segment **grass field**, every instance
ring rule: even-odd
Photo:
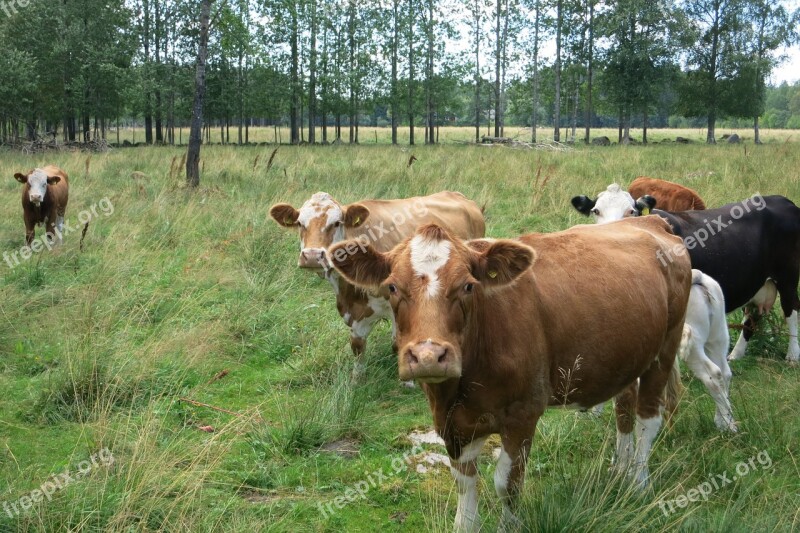
[[[449,470],[441,465],[393,469],[412,448],[408,433],[432,427],[428,406],[420,390],[400,387],[387,323],[370,336],[366,379],[353,384],[349,339],[327,283],[296,268],[297,237],[269,220],[268,207],[279,200],[297,205],[321,189],[345,203],[368,197],[392,198],[456,189],[486,206],[488,236],[505,237],[532,231],[557,231],[585,221],[568,204],[573,194],[595,194],[614,180],[626,185],[639,174],[681,182],[699,191],[710,207],[758,193],[782,194],[800,201],[800,148],[789,132],[763,146],[660,145],[641,147],[580,148],[564,153],[460,145],[403,147],[380,146],[280,147],[269,170],[266,165],[273,147],[205,147],[202,156],[204,170],[200,190],[187,191],[181,174],[169,170],[183,152],[176,148],[137,148],[92,155],[64,153],[30,157],[0,150],[0,251],[15,253],[24,243],[18,185],[12,173],[53,162],[70,174],[69,226],[95,209],[80,250],[80,230],[68,234],[63,248],[39,253],[12,268],[3,260],[0,302],[0,531],[450,531],[456,507],[456,492]],[[683,372],[687,390],[672,428],[661,432],[651,460],[653,487],[641,495],[608,472],[615,436],[610,409],[599,419],[565,410],[551,410],[541,419],[531,454],[520,515],[530,531],[795,531],[800,529],[800,370],[783,361],[788,338],[779,313],[772,313],[743,360],[733,363],[732,400],[741,431],[733,437],[719,434],[713,423],[713,403],[700,382]],[[483,531],[494,531],[500,514],[492,482],[494,465],[489,444],[480,458]],[[719,476],[738,479],[712,490],[705,500],[686,503],[691,489]],[[366,483],[373,482],[363,496],[339,509],[326,506]],[[597,317],[615,328],[626,328],[611,317]],[[47,484],[47,498],[32,492]]]

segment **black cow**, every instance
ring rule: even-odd
[[[727,313],[746,305],[742,334],[728,359],[737,359],[743,356],[760,314],[769,310],[774,303],[776,293],[780,295],[782,309],[788,325],[790,338],[786,360],[794,362],[800,361],[800,346],[798,342],[798,312],[800,305],[797,290],[800,277],[800,208],[783,196],[755,196],[714,209],[697,211],[667,212],[655,209],[655,199],[646,196],[634,201],[631,195],[618,187],[613,192],[611,186],[594,200],[582,195],[572,199],[573,206],[581,213],[605,221],[609,221],[652,211],[668,221],[676,234],[682,237],[690,256],[693,268],[698,269],[715,279],[723,290]],[[670,260],[670,253],[661,258],[665,263]],[[674,253],[683,253],[679,247]]]

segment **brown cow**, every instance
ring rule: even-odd
[[[330,282],[336,295],[338,311],[351,330],[351,348],[357,359],[356,374],[364,369],[361,359],[366,347],[366,339],[376,323],[381,319],[393,319],[385,293],[362,290],[340,279],[337,273],[331,269],[325,254],[328,247],[345,239],[358,239],[362,247],[371,244],[377,251],[387,251],[412,234],[420,224],[435,223],[447,228],[455,235],[462,238],[484,237],[485,228],[483,213],[479,206],[458,192],[442,192],[427,196],[395,200],[365,200],[348,205],[341,205],[327,193],[317,192],[298,210],[288,204],[275,204],[269,213],[280,226],[299,229],[300,243],[299,267],[313,271]]]
[[[668,407],[675,406],[678,374],[673,363],[680,343],[692,275],[686,254],[665,265],[656,255],[682,243],[658,217],[639,217],[601,226],[578,226],[559,233],[526,235],[516,240],[482,240],[463,242],[434,224],[420,228],[415,235],[387,253],[353,247],[351,241],[334,245],[328,252],[336,269],[355,285],[388,291],[396,321],[400,379],[418,379],[428,398],[436,430],[445,442],[459,491],[456,530],[477,529],[477,457],[488,435],[499,434],[503,445],[495,475],[495,489],[504,504],[504,520],[514,522],[513,507],[523,482],[525,466],[537,422],[547,406],[575,406],[585,409],[615,396],[617,420],[616,468],[631,473],[639,487],[648,483],[648,455],[662,419],[662,399],[666,386]],[[634,448],[634,420],[638,439]]]
[[[629,187],[628,191],[633,198],[639,198],[646,195],[652,196],[656,201],[656,205],[660,210],[675,212],[673,211],[705,210],[706,206],[702,199],[696,191],[676,183],[648,177],[640,176],[635,179]]]
[[[57,166],[51,165],[29,171],[26,175],[17,172],[14,176],[17,181],[24,184],[22,195],[23,216],[25,225],[26,243],[30,247],[35,235],[35,225],[40,224],[45,225],[46,237],[51,240],[57,238],[59,244],[63,242],[63,228],[65,213],[68,201],[69,187],[67,174]]]

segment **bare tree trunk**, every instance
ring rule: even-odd
[[[315,125],[316,123],[316,110],[317,56],[316,46],[318,29],[317,18],[317,4],[316,0],[311,0],[311,21],[310,42],[309,87],[308,110],[308,142],[315,145],[316,139]]]
[[[588,0],[589,7],[588,46],[587,75],[587,91],[585,117],[585,133],[584,142],[590,144],[590,134],[593,111],[592,106],[592,92],[593,70],[594,34],[594,0]]]
[[[560,119],[561,97],[561,39],[562,17],[562,8],[563,0],[557,0],[556,42],[555,77],[554,123],[554,141],[560,142]]]
[[[481,82],[480,71],[480,59],[481,7],[479,0],[474,0],[473,12],[475,17],[474,19],[475,53],[475,138],[476,143],[480,142],[480,115],[481,111],[480,94],[480,86]]]
[[[409,136],[409,144],[414,146],[414,110],[413,105],[414,89],[414,65],[413,48],[414,26],[415,18],[413,8],[413,0],[407,0],[408,4],[408,52],[409,74],[408,97]]]
[[[494,104],[494,137],[501,137],[500,120],[501,113],[500,102],[500,80],[502,39],[501,34],[502,6],[502,0],[496,0],[496,24],[495,39],[496,43],[495,50],[495,74],[494,95],[495,99]]]
[[[762,144],[762,141],[760,139],[759,117],[758,115],[757,115],[755,116],[754,117],[754,143],[757,144]]]
[[[290,38],[291,56],[291,66],[290,81],[291,85],[290,114],[290,144],[299,144],[300,140],[300,127],[298,114],[299,110],[300,90],[299,83],[299,46],[298,25],[297,2],[292,2],[290,6],[291,14],[291,34]]]
[[[202,0],[200,18],[200,37],[198,49],[195,83],[195,93],[193,107],[190,138],[186,166],[186,177],[188,185],[192,187],[197,187],[200,181],[199,166],[201,143],[201,132],[203,120],[203,106],[206,84],[206,68],[210,13],[212,0]]]
[[[398,94],[398,58],[399,36],[399,19],[398,10],[399,0],[393,0],[393,24],[392,47],[391,70],[391,137],[393,146],[398,143],[397,137],[399,109]]]
[[[535,6],[534,39],[533,69],[532,90],[532,109],[531,122],[532,134],[531,138],[533,143],[537,143],[537,119],[539,100],[538,86],[539,88],[538,71],[539,37],[540,21],[540,2],[537,0]]]

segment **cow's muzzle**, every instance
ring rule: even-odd
[[[43,199],[42,196],[38,195],[31,195],[29,198],[32,204],[39,208]]]
[[[400,379],[404,381],[415,379],[424,383],[439,383],[448,379],[461,377],[461,361],[452,345],[448,343],[436,343],[429,340],[425,341],[406,346],[401,353],[399,364]]]
[[[326,257],[326,250],[323,248],[306,248],[301,251],[298,262],[300,268],[320,270],[329,268]]]

